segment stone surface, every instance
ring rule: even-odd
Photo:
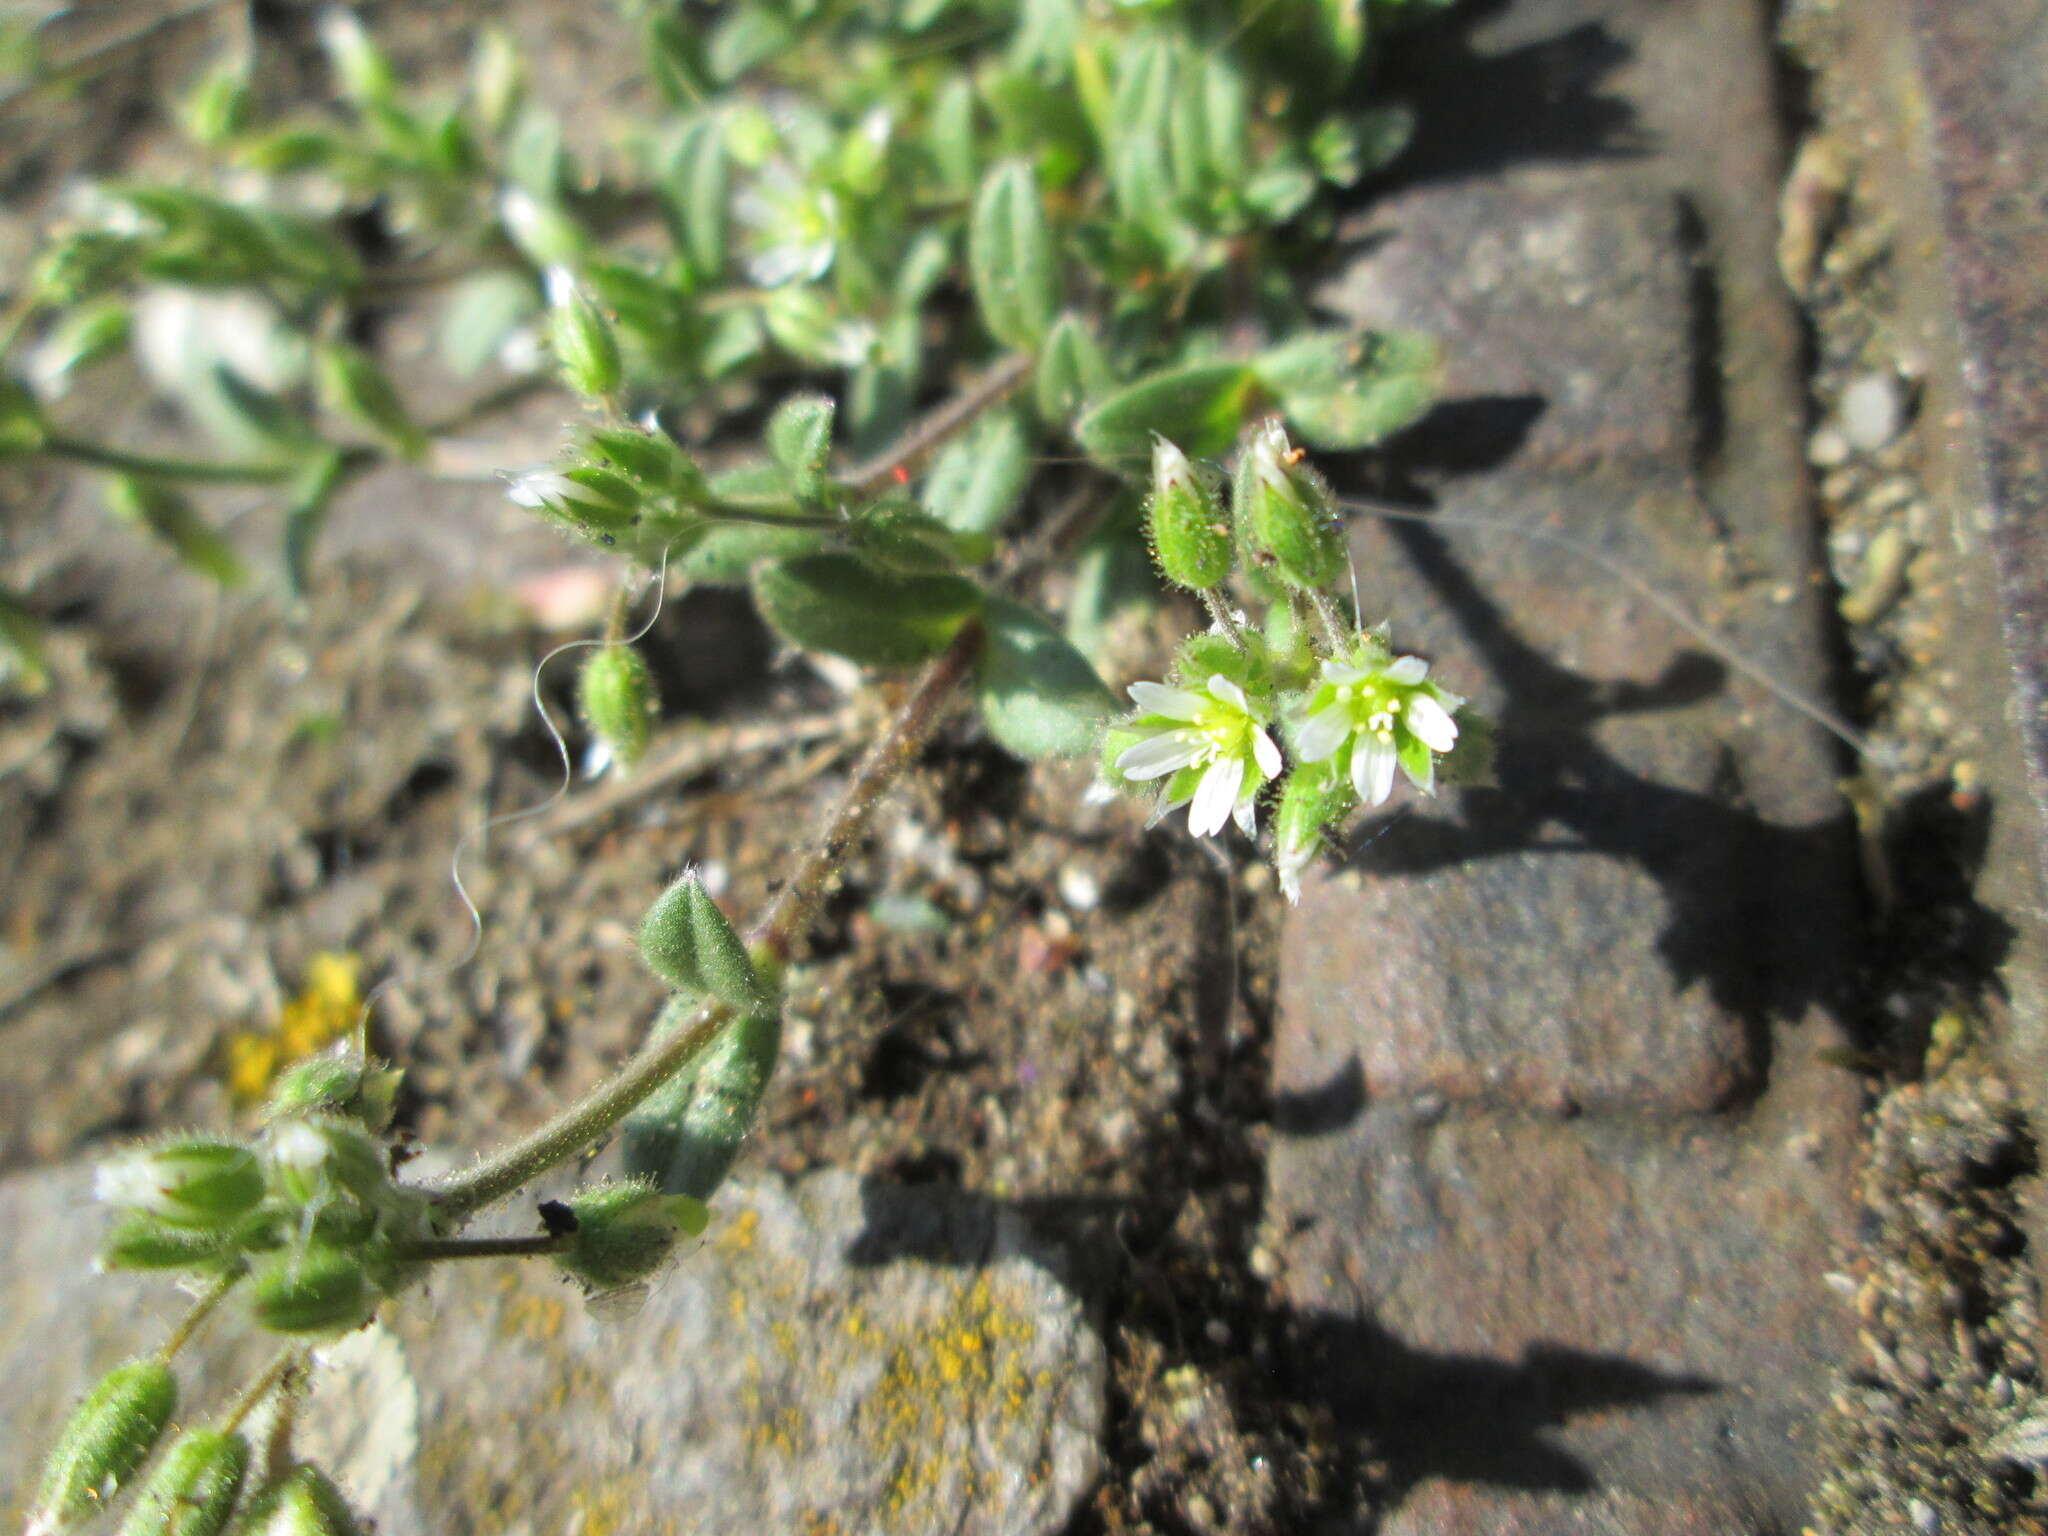
[[[1675,1533],[1798,1529],[1816,1473],[1810,1424],[1853,1346],[1851,1320],[1820,1279],[1848,1245],[1859,1091],[1819,1055],[1841,1045],[1856,879],[1833,744],[1770,685],[1819,698],[1828,683],[1806,483],[1798,333],[1776,273],[1771,52],[1754,6],[1524,0],[1477,22],[1440,62],[1450,101],[1466,101],[1476,71],[1499,101],[1365,222],[1374,243],[1324,297],[1349,316],[1443,335],[1452,367],[1448,404],[1395,448],[1392,489],[1417,515],[1353,523],[1364,607],[1499,723],[1499,784],[1367,819],[1345,868],[1309,880],[1283,941],[1269,1217],[1284,1234],[1279,1294],[1309,1335],[1303,1390],[1360,1431],[1389,1470],[1384,1532]]]
[[[1015,1217],[941,1192],[877,1185],[831,1171],[795,1183],[735,1181],[702,1245],[665,1275],[635,1316],[598,1317],[543,1265],[477,1262],[440,1271],[426,1296],[386,1310],[391,1321],[340,1343],[303,1435],[383,1530],[391,1533],[705,1531],[1018,1533],[1061,1530],[1095,1476],[1105,1374],[1101,1348],[1054,1255]],[[0,1471],[0,1520],[22,1500],[40,1436],[20,1427],[54,1423],[98,1368],[157,1341],[175,1300],[144,1278],[101,1277],[77,1286],[104,1218],[81,1199],[90,1176],[70,1168],[0,1182],[0,1223],[39,1235],[33,1272],[20,1245],[0,1263],[0,1421],[14,1427]],[[208,1329],[196,1371],[224,1396],[264,1355],[248,1330],[227,1321]]]

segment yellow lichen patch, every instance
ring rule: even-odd
[[[991,1439],[976,1426],[993,1426],[996,1444],[1003,1440],[1003,1424],[1030,1411],[1035,1376],[1025,1363],[1022,1349],[1036,1334],[1032,1323],[998,1299],[988,1277],[984,1274],[958,1291],[938,1318],[900,1333],[877,1329],[849,1316],[847,1330],[889,1349],[882,1378],[856,1409],[856,1429],[870,1442],[875,1459],[894,1468],[885,1495],[885,1511],[893,1521],[938,1502],[977,1498],[994,1470],[972,1461],[972,1448]]]
[[[270,1028],[236,1032],[225,1042],[225,1082],[235,1100],[246,1105],[262,1100],[283,1069],[325,1048],[355,1026],[362,1004],[359,986],[361,960],[352,954],[325,952],[313,956],[299,993],[286,1004]]]
[[[499,1330],[502,1336],[538,1345],[550,1343],[560,1335],[566,1316],[566,1307],[562,1301],[553,1297],[523,1292],[510,1297],[499,1317]]]
[[[725,1253],[739,1253],[751,1250],[755,1243],[760,1220],[758,1210],[747,1209],[737,1213],[730,1222],[726,1224],[714,1241],[717,1248]]]

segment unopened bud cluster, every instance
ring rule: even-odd
[[[1161,438],[1155,443],[1147,526],[1156,562],[1169,582],[1202,593],[1218,617],[1217,627],[1183,643],[1168,681],[1131,684],[1134,713],[1109,729],[1103,767],[1111,782],[1126,790],[1157,785],[1157,815],[1187,806],[1189,831],[1206,837],[1233,823],[1252,836],[1262,799],[1274,808],[1274,866],[1290,900],[1328,833],[1361,804],[1380,805],[1391,795],[1397,768],[1420,792],[1433,794],[1442,770],[1481,777],[1486,765],[1472,760],[1483,732],[1460,734],[1461,698],[1430,679],[1423,659],[1393,653],[1383,630],[1362,630],[1342,605],[1349,556],[1333,496],[1276,419],[1258,424],[1236,457],[1227,506],[1216,474]],[[1262,625],[1235,613],[1228,585],[1235,572],[1268,609]]]
[[[104,1268],[180,1271],[218,1277],[247,1275],[252,1314],[261,1325],[284,1334],[329,1335],[359,1326],[412,1271],[397,1252],[426,1233],[425,1198],[393,1180],[387,1151],[377,1135],[390,1121],[398,1073],[350,1058],[322,1058],[296,1066],[276,1087],[265,1131],[249,1142],[181,1137],[131,1149],[101,1164],[95,1194],[120,1214],[101,1252]]]

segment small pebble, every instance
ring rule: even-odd
[[[1851,446],[1847,438],[1839,428],[1829,425],[1817,429],[1808,440],[1807,455],[1809,463],[1818,468],[1833,469],[1847,462],[1851,454]]]
[[[1278,1258],[1271,1250],[1263,1246],[1255,1246],[1249,1256],[1249,1266],[1253,1274],[1259,1279],[1269,1281],[1278,1277],[1281,1267]]]
[[[1864,453],[1875,453],[1888,445],[1899,435],[1904,423],[1904,401],[1900,383],[1891,372],[1875,372],[1858,377],[1845,389],[1841,403],[1841,428],[1851,446]]]
[[[1067,906],[1076,911],[1090,911],[1099,906],[1102,894],[1101,883],[1092,872],[1078,864],[1068,863],[1059,870],[1057,878],[1058,893]]]

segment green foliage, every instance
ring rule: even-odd
[[[208,1427],[189,1430],[171,1445],[138,1495],[120,1529],[120,1536],[218,1536],[233,1514],[248,1462],[249,1446],[240,1434]]]
[[[740,1014],[728,1023],[690,1069],[655,1092],[623,1121],[621,1128],[622,1162],[629,1176],[645,1180],[662,1193],[707,1201],[726,1177],[750,1128],[779,1055],[782,1025],[779,1010],[766,1009]],[[695,1010],[689,1000],[678,998],[665,1009],[652,1035],[655,1042],[685,1024]]]
[[[816,554],[764,567],[752,583],[756,602],[769,625],[791,643],[885,669],[912,666],[938,653],[984,604],[984,594],[973,582],[952,575],[891,575],[849,554]]]
[[[984,724],[998,744],[1026,759],[1081,755],[1091,750],[1115,704],[1086,658],[1033,609],[1002,599],[990,599],[984,615],[985,637],[976,675],[977,698]]]
[[[717,999],[736,1009],[759,1008],[772,1000],[743,942],[695,871],[685,871],[657,898],[644,917],[639,932],[640,953],[648,967],[677,991]]]

